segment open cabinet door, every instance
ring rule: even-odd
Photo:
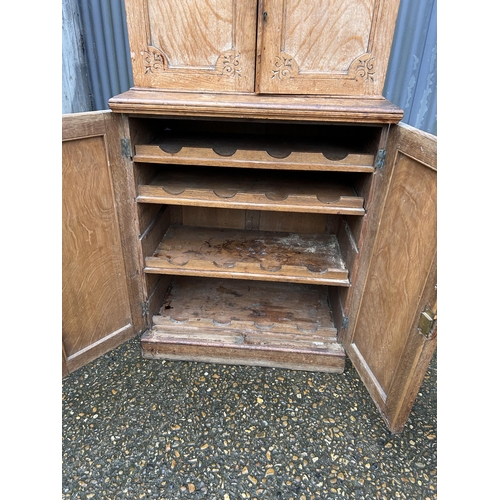
[[[404,426],[436,346],[436,278],[437,198],[436,137],[405,125],[391,126],[387,147],[387,160],[383,169],[377,173],[378,178],[374,206],[366,243],[374,250],[361,262],[347,331],[343,338],[344,347],[392,433],[400,432]]]
[[[121,116],[106,112],[92,112],[62,116],[62,327],[63,377],[132,337],[143,329],[141,298],[142,294],[134,218],[131,158],[121,152],[121,140],[126,132]]]

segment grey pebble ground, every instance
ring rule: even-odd
[[[62,390],[62,499],[221,499],[321,500],[334,499],[409,499],[424,500],[437,498],[436,356],[432,361],[405,428],[399,436],[390,434],[349,359],[344,374],[330,374],[267,368],[150,360],[141,358],[139,338],[135,338],[64,378]]]

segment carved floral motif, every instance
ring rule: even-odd
[[[155,71],[163,71],[166,69],[167,65],[165,56],[157,49],[151,46],[143,53],[144,59],[145,69],[145,73],[152,73]]]
[[[352,68],[354,66],[355,81],[369,80],[372,81],[374,80],[373,76],[375,72],[374,67],[374,57],[370,54],[364,54],[364,55],[356,59],[351,67]]]
[[[294,62],[293,58],[286,54],[282,53],[280,55],[275,57],[274,68],[277,68],[272,70],[272,74],[271,78],[277,78],[280,80],[292,77],[293,70],[293,66]]]
[[[222,66],[222,74],[226,76],[233,77],[237,75],[241,78],[240,58],[240,54],[235,54],[234,52],[230,52],[221,55],[220,57]]]

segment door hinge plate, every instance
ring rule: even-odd
[[[377,154],[375,162],[375,168],[383,169],[385,165],[386,157],[386,149],[379,149],[377,153]]]
[[[431,310],[430,308],[426,307],[420,316],[418,327],[419,332],[427,339],[431,339],[434,336],[436,319],[437,318],[436,313]]]

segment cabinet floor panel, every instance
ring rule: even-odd
[[[302,283],[349,286],[348,272],[342,258],[337,237],[331,234],[300,234],[281,232],[223,229],[174,225],[170,227],[153,255],[146,258],[145,272],[149,273],[232,278],[243,278],[253,280],[288,281]]]
[[[161,310],[153,318],[152,327],[142,337],[141,342],[144,357],[158,359],[171,359],[265,366],[320,371],[343,372],[346,354],[337,340],[337,331],[331,317],[326,287],[312,285],[186,277],[175,277],[167,293]]]
[[[199,135],[191,134],[182,135],[171,134],[164,138],[157,138],[149,144],[136,144],[135,149],[134,161],[142,162],[207,166],[303,170],[366,172],[374,172],[375,152],[359,148],[359,142],[344,146],[341,140],[337,145],[334,137],[304,140],[299,137],[277,137],[271,138],[248,135],[221,135],[204,133]]]
[[[282,172],[268,171],[264,174],[260,171],[244,169],[239,170],[200,168],[173,167],[161,171],[150,184],[138,186],[138,202],[199,206],[294,212],[323,213],[351,215],[365,215],[363,196],[357,196],[355,191],[347,182],[331,182],[323,173],[311,172],[288,172],[285,177]]]

